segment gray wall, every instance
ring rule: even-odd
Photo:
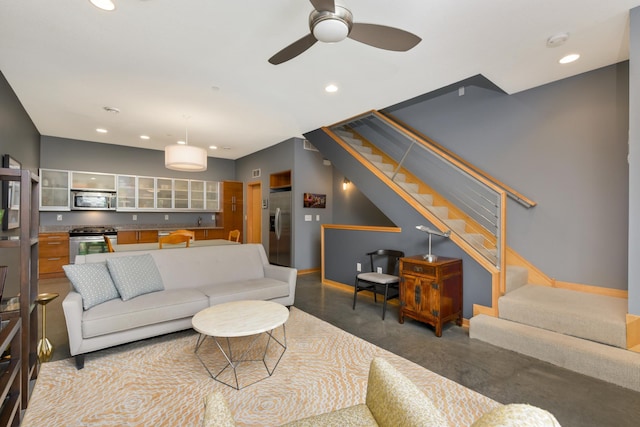
[[[628,265],[629,289],[629,313],[640,316],[640,264],[636,261],[640,259],[640,64],[640,6],[631,10],[630,23],[630,68],[629,133],[629,226],[628,259],[632,261]]]
[[[344,174],[336,168],[333,172],[333,224],[356,225],[379,226],[395,226],[391,220],[386,216],[360,191],[353,181],[343,191],[343,182],[345,177],[350,180],[348,174]]]
[[[360,191],[382,212],[387,216],[391,224],[401,228],[401,233],[347,231],[341,230],[328,230],[325,234],[325,277],[338,283],[352,284],[356,274],[356,263],[361,262],[365,268],[369,263],[366,253],[372,250],[384,248],[402,250],[406,255],[427,254],[428,242],[427,235],[414,229],[418,225],[433,226],[420,215],[406,202],[391,190],[322,131],[316,130],[305,135],[322,153],[325,157],[331,160],[337,170],[349,172],[349,178]],[[464,272],[463,307],[464,317],[471,317],[473,304],[491,305],[491,276],[463,251],[447,239],[434,237],[432,252],[437,255],[462,259]],[[344,208],[336,203],[334,208],[336,212]]]
[[[457,91],[402,108],[393,108],[393,115],[537,202],[538,206],[528,210],[510,201],[508,207],[508,244],[548,275],[558,280],[621,289],[627,289],[628,179],[627,154],[628,105],[628,66],[625,62],[512,95],[508,95],[474,86],[467,87],[465,96],[458,96]]]
[[[261,181],[262,199],[264,200],[269,198],[270,177],[271,174],[294,169],[294,145],[296,140],[292,138],[276,145],[236,160],[236,179],[245,183],[244,190],[244,208],[246,216],[246,198],[247,188],[246,183]],[[269,230],[269,209],[262,209],[262,243],[268,254]],[[252,171],[260,168],[260,178],[252,178]],[[295,251],[292,260],[295,266]],[[292,179],[294,179],[294,174],[292,171]]]
[[[262,199],[269,199],[269,178],[271,174],[287,170],[292,170],[292,217],[293,241],[292,262],[293,266],[301,270],[316,269],[320,267],[320,224],[332,222],[332,167],[323,165],[323,158],[317,151],[305,150],[303,146],[303,140],[299,138],[293,138],[279,144],[244,157],[236,161],[237,179],[245,182],[260,181],[262,186]],[[303,196],[305,192],[327,194],[327,207],[323,209],[303,208]],[[264,209],[262,217],[262,240],[264,248],[268,251],[269,233],[269,223],[268,210]],[[253,169],[261,169],[261,178],[252,178]],[[305,221],[305,215],[311,215],[312,221]]]
[[[36,172],[39,165],[40,134],[26,112],[2,73],[0,71],[0,155],[9,154],[21,163],[23,168]],[[19,251],[15,249],[0,249],[0,265],[9,265],[9,269],[4,292],[5,297],[16,296],[19,291],[20,280],[19,275]],[[10,231],[16,234],[19,230]]]
[[[219,181],[235,179],[235,161],[209,157],[207,172],[183,172],[170,170],[164,167],[164,151],[145,149],[46,136],[42,136],[40,149],[41,167],[49,169],[75,170],[82,171],[162,177]],[[42,226],[73,225],[135,225],[139,224],[154,225],[192,224],[196,226],[198,217],[202,217],[202,225],[207,226],[215,225],[210,213],[169,213],[169,220],[164,219],[166,213],[152,213],[144,212],[136,213],[137,221],[132,221],[132,213],[100,212],[62,212],[62,221],[57,221],[57,216],[61,212],[42,212],[40,217]]]

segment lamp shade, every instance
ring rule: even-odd
[[[173,145],[165,146],[165,167],[169,169],[181,171],[189,171],[194,172],[207,170],[207,151],[204,149],[199,147],[187,145],[180,145],[177,144]]]

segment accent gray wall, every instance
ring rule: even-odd
[[[292,138],[281,143],[237,160],[237,179],[246,182],[253,182],[258,180],[261,182],[263,199],[269,199],[270,174],[288,170],[292,170],[292,265],[301,270],[316,269],[320,267],[320,224],[325,223],[332,223],[332,167],[323,165],[323,158],[317,151],[305,150],[303,146],[303,140],[299,138]],[[323,209],[312,209],[303,207],[303,192],[327,194],[327,207]],[[269,240],[269,220],[268,209],[264,209],[262,217],[262,244],[268,252]],[[251,176],[254,169],[261,169],[261,177],[257,179]],[[305,215],[311,215],[312,221],[305,221]]]
[[[630,83],[629,112],[629,226],[628,253],[628,283],[629,314],[640,315],[640,263],[636,262],[640,259],[640,64],[640,6],[631,10],[630,17],[630,62],[629,79]]]
[[[346,190],[343,190],[343,182],[345,177],[349,179],[349,176],[334,168],[333,175],[333,224],[350,225],[385,226],[394,227],[393,222],[379,210],[377,206],[370,201],[358,188],[352,181],[348,186]]]
[[[627,141],[629,92],[628,87],[628,66],[625,62],[515,94],[509,95],[473,86],[467,87],[465,96],[458,96],[457,91],[413,104],[406,108],[393,108],[393,115],[535,201],[539,205],[528,210],[511,201],[508,205],[508,244],[546,274],[558,280],[621,289],[627,289],[628,188]]]
[[[372,232],[368,233],[332,229],[325,232],[325,277],[330,280],[352,285],[356,274],[356,262],[362,262],[364,267],[369,264],[365,254],[370,251],[384,248],[402,250],[407,255],[426,254],[428,247],[428,236],[414,228],[418,225],[433,226],[420,215],[406,202],[336,143],[322,130],[317,130],[304,135],[322,152],[325,157],[331,160],[337,170],[349,170],[349,178],[368,199],[396,226],[402,229],[401,233]],[[491,278],[488,272],[481,267],[457,246],[447,239],[434,237],[432,251],[436,255],[463,259],[464,274],[463,307],[464,317],[471,318],[473,304],[491,305]],[[334,211],[345,208],[335,203]]]
[[[22,168],[37,172],[39,164],[40,134],[2,73],[0,71],[0,155],[9,154],[21,163]],[[5,297],[16,296],[19,292],[20,286],[19,267],[20,263],[19,250],[15,249],[0,249],[0,264],[9,266],[4,293]],[[10,232],[17,234],[19,230],[17,229]]]

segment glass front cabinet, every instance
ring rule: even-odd
[[[40,169],[41,184],[40,189],[40,211],[70,211],[70,175],[69,171],[60,170]]]
[[[156,179],[152,177],[137,177],[137,209],[147,210],[151,210],[155,209],[155,202],[156,188],[155,183]]]
[[[216,181],[208,181],[204,184],[206,184],[206,209],[210,211],[220,211],[219,193],[220,183]]]
[[[117,210],[136,210],[136,177],[127,175],[117,175]]]

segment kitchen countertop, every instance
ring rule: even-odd
[[[192,230],[203,229],[221,229],[225,228],[211,224],[211,225],[204,224],[200,226],[196,226],[183,224],[125,224],[116,226],[108,225],[105,227],[112,227],[119,231],[153,230],[164,231],[171,231],[181,229],[188,229]],[[40,233],[52,233],[69,232],[72,228],[89,227],[93,225],[84,225],[62,226],[55,225],[51,226],[42,226],[38,229]]]

